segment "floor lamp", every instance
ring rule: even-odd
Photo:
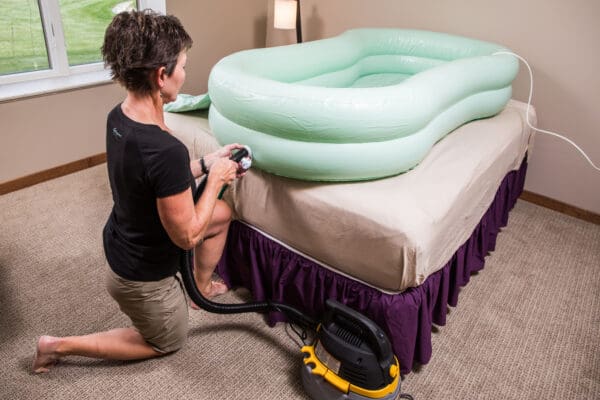
[[[296,33],[297,43],[301,43],[302,41],[301,19],[300,4],[300,0],[275,0],[274,7],[274,27],[278,29],[296,29]]]

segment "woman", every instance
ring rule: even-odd
[[[175,100],[185,78],[186,52],[193,43],[177,18],[147,11],[119,13],[107,28],[102,49],[104,61],[111,68],[113,79],[127,89],[126,99],[109,113],[107,121],[107,164],[114,205],[103,232],[105,253],[110,267],[107,276],[107,289],[134,326],[82,336],[62,337],[43,336],[39,338],[33,365],[34,372],[45,372],[66,354],[108,359],[131,360],[160,356],[180,349],[186,340],[188,331],[188,308],[183,287],[176,275],[179,264],[180,249],[194,249],[196,261],[194,267],[196,283],[206,297],[212,297],[228,290],[222,282],[213,282],[211,277],[223,250],[232,212],[227,204],[217,198],[222,187],[232,182],[238,175],[238,165],[229,159],[232,150],[243,147],[237,144],[228,145],[202,159],[190,161],[186,147],[170,133],[164,122],[163,105]],[[193,202],[194,179],[208,173],[206,187],[197,204]]]

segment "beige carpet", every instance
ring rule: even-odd
[[[36,339],[41,334],[61,335],[82,334],[122,326],[128,323],[103,288],[104,258],[101,245],[101,229],[112,205],[104,165],[99,166],[0,197],[0,399],[307,399],[300,384],[299,371],[301,357],[293,336],[288,334],[284,324],[269,329],[260,315],[215,316],[204,312],[191,312],[191,331],[186,349],[165,358],[139,362],[114,362],[73,357],[62,362],[48,374],[39,376],[28,373]],[[508,227],[499,236],[496,251],[488,257],[486,266],[460,294],[458,307],[450,310],[447,325],[433,332],[433,356],[431,361],[406,377],[402,389],[420,399],[600,399],[600,227],[519,200],[511,215]],[[243,301],[248,294],[241,290],[222,296],[224,301]]]

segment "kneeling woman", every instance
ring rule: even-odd
[[[211,277],[223,250],[232,212],[227,204],[217,199],[221,188],[238,177],[238,165],[229,159],[233,150],[243,147],[237,144],[228,145],[198,160],[191,161],[186,147],[170,133],[164,122],[163,105],[175,100],[185,78],[186,53],[193,42],[177,18],[147,11],[119,13],[107,28],[102,49],[104,61],[111,68],[113,79],[126,88],[127,97],[109,113],[107,121],[107,164],[114,205],[103,232],[105,253],[110,267],[107,273],[107,289],[134,326],[82,336],[60,337],[43,336],[39,339],[33,365],[34,372],[45,372],[63,356],[76,355],[107,359],[130,360],[160,356],[180,349],[186,340],[188,332],[188,306],[182,284],[177,277],[180,249],[196,249],[194,271],[198,288],[208,298],[225,292],[228,288],[221,282],[214,282]],[[194,179],[208,173],[206,187],[197,204],[193,202]]]

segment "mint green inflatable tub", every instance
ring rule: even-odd
[[[493,53],[509,50],[493,43],[428,31],[368,28],[351,30],[332,38],[294,45],[242,51],[223,58],[214,66],[209,79],[209,94],[212,102],[209,113],[209,123],[220,143],[238,142],[251,146],[255,166],[274,174],[303,180],[324,181],[353,181],[379,178],[399,174],[416,166],[435,143],[457,127],[471,120],[493,116],[502,110],[512,95],[511,84],[518,71],[518,60],[510,55]]]

